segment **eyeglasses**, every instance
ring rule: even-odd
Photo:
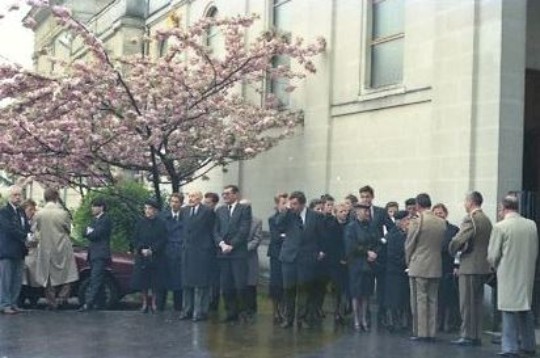
[[[222,196],[228,196],[234,194],[231,192],[224,192],[223,191]]]

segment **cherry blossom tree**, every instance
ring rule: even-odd
[[[266,93],[264,83],[272,79],[285,78],[293,85],[316,71],[312,59],[325,50],[325,40],[320,38],[309,44],[298,38],[272,30],[265,31],[251,41],[246,42],[247,32],[257,19],[256,15],[221,18],[205,18],[185,29],[176,21],[174,26],[157,32],[143,41],[166,41],[169,45],[165,56],[158,58],[142,55],[127,57],[112,57],[98,38],[66,8],[41,0],[28,0],[30,6],[48,8],[60,25],[82,40],[89,54],[85,60],[50,59],[63,69],[60,74],[45,75],[26,70],[14,64],[0,65],[0,100],[9,103],[0,111],[0,167],[9,172],[26,177],[34,176],[38,181],[88,188],[93,186],[114,184],[120,171],[127,170],[145,174],[151,181],[157,197],[161,202],[160,183],[171,183],[173,191],[178,191],[181,186],[205,175],[212,169],[235,161],[249,159],[277,145],[279,141],[292,134],[303,118],[301,111],[282,110],[274,96]],[[205,45],[206,35],[211,28],[220,30],[224,50],[218,57]],[[260,101],[250,101],[242,97],[239,88],[254,88],[260,95]],[[272,66],[272,59],[277,56],[288,56],[294,66]],[[35,20],[27,18],[24,24],[29,27],[37,26]],[[18,10],[20,6],[15,3],[8,10]],[[286,91],[292,91],[296,88],[291,84]]]

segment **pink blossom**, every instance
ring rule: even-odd
[[[164,178],[183,184],[196,179],[198,174],[240,159],[251,158],[275,146],[284,138],[292,134],[302,121],[301,113],[291,110],[279,110],[279,102],[275,95],[261,91],[264,101],[248,101],[237,94],[241,85],[260,89],[268,78],[288,81],[287,92],[303,85],[306,74],[316,70],[312,59],[325,50],[325,42],[321,39],[305,44],[303,40],[290,41],[288,37],[269,31],[245,43],[246,32],[258,16],[211,19],[205,18],[186,28],[180,27],[158,30],[153,34],[153,41],[171,40],[168,52],[164,59],[138,56],[110,58],[102,41],[71,16],[69,9],[49,4],[45,1],[30,0],[32,6],[49,6],[55,19],[82,40],[91,55],[87,61],[79,60],[72,62],[56,59],[58,71],[53,77],[26,71],[16,66],[0,64],[0,98],[11,102],[0,114],[0,165],[11,173],[26,176],[34,175],[36,180],[66,185],[87,182],[112,183],[117,180],[111,171],[127,169],[150,174],[151,178],[159,182]],[[216,26],[223,35],[224,49],[222,57],[213,57],[204,44],[209,26]],[[278,56],[286,56],[292,65],[273,66],[272,59]],[[35,27],[35,20],[28,18],[26,26]]]

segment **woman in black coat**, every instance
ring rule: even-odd
[[[409,220],[408,211],[402,211],[395,214],[396,224],[386,235],[385,238],[387,242],[387,254],[385,298],[385,307],[387,307],[387,326],[389,330],[393,330],[399,324],[399,328],[406,328],[408,323],[410,307],[409,292],[409,279],[406,270],[405,252],[404,247],[407,235]]]
[[[157,215],[159,211],[159,205],[154,201],[149,200],[144,204],[144,217],[140,219],[136,225],[133,240],[133,246],[135,254],[135,262],[132,280],[132,288],[136,291],[141,291],[142,295],[142,304],[141,311],[146,314],[149,309],[156,312],[156,292],[164,288],[164,284],[162,274],[162,266],[164,262],[163,253],[167,240],[167,230],[165,222]]]
[[[379,240],[377,233],[369,222],[370,211],[370,207],[362,204],[357,204],[353,207],[356,212],[357,218],[351,221],[345,228],[345,250],[349,272],[349,283],[354,315],[354,326],[355,330],[368,331],[367,319],[366,321],[369,298],[373,293],[374,285],[374,276],[372,267],[377,257],[377,252]]]

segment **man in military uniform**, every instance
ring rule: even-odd
[[[413,320],[413,335],[410,340],[419,341],[433,341],[436,334],[437,303],[439,282],[442,275],[442,267],[441,248],[446,228],[446,222],[432,213],[431,209],[431,200],[428,194],[423,193],[416,196],[416,202],[418,217],[411,220],[408,234],[405,244],[405,256],[410,280],[411,302],[411,308]]]
[[[454,256],[460,253],[459,283],[460,311],[462,320],[460,338],[451,343],[463,346],[473,346],[481,344],[480,337],[484,291],[484,284],[487,276],[490,272],[490,267],[487,258],[487,250],[492,229],[492,224],[481,208],[483,200],[482,196],[479,192],[473,191],[466,196],[464,205],[467,215],[464,219],[457,234],[450,243],[449,248],[450,254]]]

